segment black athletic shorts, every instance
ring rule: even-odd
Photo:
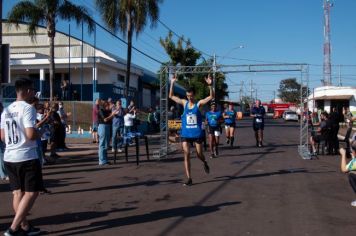
[[[200,144],[203,143],[203,137],[197,138],[189,138],[181,137],[181,142],[187,142],[193,144],[191,143],[196,143]]]
[[[225,122],[225,126],[228,127],[235,128],[236,124],[237,123],[227,124]]]
[[[264,130],[264,123],[254,123],[253,126],[254,131],[263,130]]]
[[[34,159],[32,160],[15,163],[8,162],[4,162],[6,170],[8,174],[10,182],[10,187],[12,191],[16,190],[20,190],[23,192],[38,192],[43,190],[44,188],[42,174],[42,168],[39,159]]]
[[[208,126],[208,134],[215,135],[215,131],[217,131],[221,133],[221,127],[220,126],[214,127]]]

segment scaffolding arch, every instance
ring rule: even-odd
[[[300,103],[299,105],[301,109],[300,130],[298,152],[301,158],[306,159],[311,159],[309,151],[309,128],[308,124],[303,117],[303,113],[308,112],[309,82],[309,65],[304,63],[295,64],[289,63],[285,63],[283,64],[254,64],[238,65],[194,66],[165,66],[159,71],[160,83],[160,149],[155,152],[155,156],[159,159],[166,157],[173,151],[169,146],[168,137],[169,133],[168,126],[168,107],[170,79],[171,72],[174,72],[178,74],[208,74],[217,71],[224,74],[235,73],[245,73],[250,72],[254,73],[269,72],[300,72],[299,81],[301,86],[300,99]],[[301,89],[306,88],[308,89]]]

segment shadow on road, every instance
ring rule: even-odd
[[[84,226],[74,227],[58,231],[50,232],[52,234],[58,234],[63,236],[68,235],[82,235],[99,231],[112,228],[129,225],[134,225],[138,224],[151,222],[156,221],[163,219],[179,217],[187,218],[207,214],[218,211],[223,207],[225,207],[239,204],[242,203],[237,201],[235,202],[228,202],[214,205],[210,206],[202,206],[198,205],[196,206],[182,207],[156,211],[145,214],[126,217],[122,218],[118,218],[93,222],[88,225]],[[99,213],[94,212],[94,216],[96,214],[100,216],[96,217],[89,216],[86,214],[83,215],[84,217],[95,218],[101,217],[106,215],[109,213]],[[48,220],[48,222],[52,222],[61,223],[56,217],[58,216],[53,216],[52,220]],[[37,221],[36,220],[36,225],[39,225]],[[74,213],[78,214],[82,215],[82,213]],[[74,222],[73,218],[70,222]],[[66,222],[71,219],[66,219]]]
[[[75,193],[90,192],[118,189],[134,187],[141,186],[152,186],[162,184],[174,184],[181,183],[181,179],[175,179],[171,180],[165,180],[161,181],[155,180],[151,180],[142,182],[138,182],[126,184],[118,185],[113,185],[95,188],[82,189],[66,191],[55,192],[55,194],[60,194]]]

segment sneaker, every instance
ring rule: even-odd
[[[228,138],[227,137],[226,144],[229,144],[230,143],[230,139]]]
[[[215,158],[215,154],[211,154],[210,157],[211,159]]]
[[[118,152],[120,153],[123,152],[122,149],[118,148],[117,151]]]
[[[114,152],[115,152],[115,149],[113,147],[111,151]]]
[[[209,174],[210,172],[210,167],[209,167],[207,162],[205,160],[204,163],[204,170],[206,174]]]
[[[259,147],[259,143],[260,142],[256,141],[256,147]]]
[[[28,235],[21,229],[16,230],[18,231],[13,231],[10,227],[4,234],[4,236],[15,236],[19,235],[17,236]]]
[[[35,227],[30,224],[28,230],[26,230],[22,229],[22,230],[25,234],[26,235],[31,236],[38,235],[42,232],[41,231],[40,229]]]
[[[190,178],[188,178],[186,182],[183,183],[183,186],[192,186],[192,179]]]
[[[356,207],[356,200],[355,200],[351,202],[351,206]]]

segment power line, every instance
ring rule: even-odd
[[[183,38],[184,37],[178,34],[169,27],[159,19],[158,18],[158,22],[165,28],[169,31],[173,33],[176,37],[180,38],[184,41],[182,42],[188,43],[188,41]],[[200,50],[192,45],[191,46],[191,47],[202,54],[203,54],[209,57],[213,57],[213,56],[209,54],[204,52],[205,51]]]

